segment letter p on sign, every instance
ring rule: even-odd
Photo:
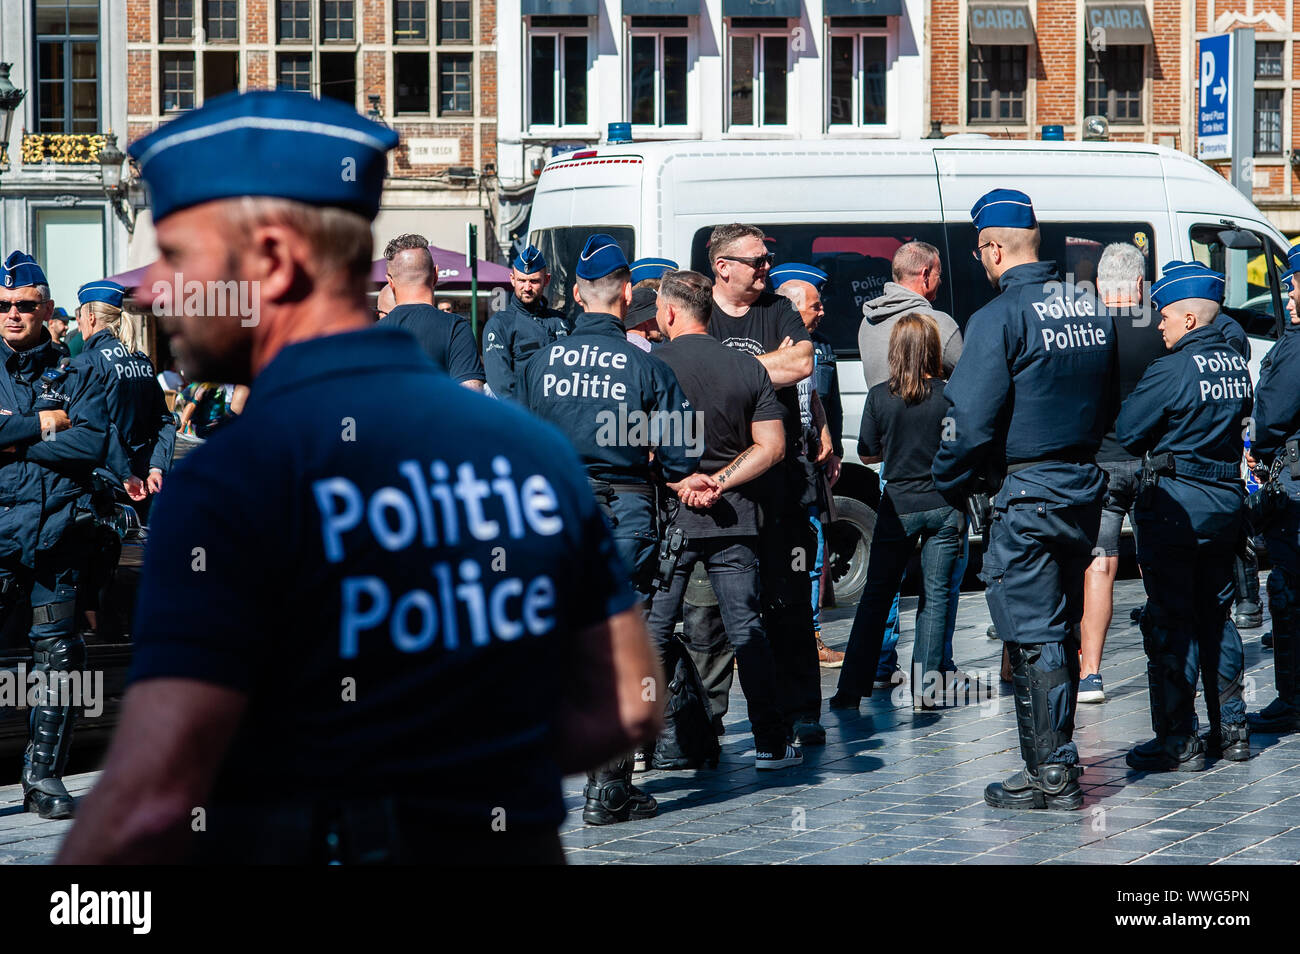
[[[1201,55],[1200,84],[1200,108],[1206,108],[1210,84],[1215,74],[1215,60],[1213,52],[1202,48]]]

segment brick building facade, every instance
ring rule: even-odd
[[[1105,116],[1110,140],[1157,143],[1196,154],[1195,119],[1198,90],[1197,40],[1247,26],[1256,33],[1254,202],[1286,233],[1300,234],[1300,161],[1294,130],[1300,121],[1300,31],[1294,27],[1300,0],[935,0],[930,0],[927,21],[930,78],[927,114],[946,133],[981,133],[1000,138],[1037,138],[1045,125],[1062,125],[1066,140],[1085,138],[1087,116]],[[1227,177],[1227,163],[1214,165]]]
[[[1150,0],[1135,2],[1079,0],[1001,0],[931,0],[929,23],[931,78],[928,115],[947,133],[983,133],[1000,138],[1037,138],[1043,125],[1062,125],[1066,139],[1083,139],[1088,115],[1107,116],[1110,140],[1150,142],[1186,149],[1190,132],[1186,83],[1192,49],[1188,17],[1181,0]]]
[[[496,7],[490,0],[133,0],[126,0],[126,66],[127,140],[135,140],[176,114],[230,91],[278,87],[341,100],[390,124],[403,140],[390,161],[390,177],[374,229],[377,247],[399,232],[418,231],[440,247],[464,249],[466,221],[479,225],[481,256],[492,257],[496,153]],[[147,262],[153,254],[151,229],[137,227],[129,255],[132,264]]]

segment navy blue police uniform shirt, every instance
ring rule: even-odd
[[[1045,502],[1050,505],[1074,505],[1098,500],[1105,477],[1099,469],[1061,461],[1084,460],[1096,453],[1116,405],[1114,324],[1099,297],[1060,280],[1054,263],[1038,262],[1012,267],[1000,277],[1001,294],[971,316],[964,339],[962,357],[945,389],[950,416],[931,471],[940,492],[968,491],[975,477],[999,476],[1007,464],[1035,461],[1053,461],[1012,474],[1004,481],[996,501],[1001,508],[1010,500]]]
[[[506,308],[490,317],[483,328],[483,364],[488,387],[496,398],[522,400],[519,390],[523,372],[532,356],[547,345],[568,333],[569,325],[563,313],[548,306],[544,297],[540,297],[531,308],[522,302],[513,294]]]
[[[152,364],[142,352],[131,352],[109,329],[102,329],[90,337],[81,353],[73,360],[72,366],[103,395],[110,426],[110,439],[113,451],[121,449],[121,455],[110,453],[107,461],[109,468],[120,481],[132,475],[145,479],[153,467],[168,474],[174,457],[176,424],[173,414],[167,409],[165,396],[157,380]]]
[[[727,346],[757,357],[777,350],[785,338],[789,337],[794,343],[809,342],[811,338],[791,301],[784,297],[765,291],[754,302],[744,316],[734,317],[721,310],[715,301],[707,332]],[[785,410],[784,421],[788,448],[793,448],[803,436],[796,384],[775,389],[777,396]],[[798,455],[787,451],[786,466],[798,464]]]
[[[1213,321],[1212,326],[1218,329],[1230,347],[1240,355],[1248,360],[1250,356],[1249,336],[1240,323],[1230,316],[1220,311]]]
[[[648,483],[652,476],[647,452],[653,447],[656,463],[665,480],[674,483],[697,469],[690,456],[695,415],[672,370],[660,360],[628,342],[623,322],[608,313],[585,313],[578,318],[570,336],[549,344],[528,363],[519,392],[521,402],[539,417],[553,424],[570,439],[591,478],[611,482]]]
[[[472,380],[486,381],[483,366],[469,321],[464,316],[439,310],[435,306],[423,303],[398,304],[376,324],[381,327],[395,327],[406,331],[415,337],[428,357],[460,384]]]
[[[513,826],[553,826],[563,818],[560,771],[550,752],[557,697],[578,632],[636,605],[582,470],[565,437],[521,410],[472,393],[436,369],[407,333],[373,328],[290,345],[257,376],[244,413],[178,464],[156,505],[140,592],[130,679],[191,678],[246,693],[250,705],[217,780],[214,798],[247,801],[332,795],[399,794],[453,824],[488,826],[494,806],[503,807]]]
[[[1167,354],[1152,363],[1132,394],[1125,401],[1116,422],[1117,439],[1134,455],[1173,453],[1175,461],[1176,480],[1161,479],[1158,492],[1138,508],[1139,545],[1164,543],[1189,546],[1210,543],[1236,544],[1244,489],[1240,474],[1244,430],[1252,413],[1253,393],[1247,360],[1231,347],[1218,328],[1211,325],[1187,332]]]
[[[43,397],[42,376],[56,370],[63,357],[52,345],[46,331],[39,346],[17,353],[6,342],[0,341],[0,358],[5,372],[0,375],[0,495],[5,503],[0,509],[0,562],[33,567],[38,553],[52,550],[61,543],[73,517],[74,507],[89,507],[91,470],[107,455],[109,425],[103,397],[85,376],[71,371]],[[39,409],[64,409],[73,425],[50,440],[41,440]]]
[[[1300,326],[1287,320],[1282,335],[1263,360],[1254,404],[1255,434],[1252,445],[1254,455],[1267,460],[1282,452],[1287,441],[1300,437]]]
[[[752,357],[705,334],[685,334],[663,345],[656,354],[670,367],[703,423],[703,450],[699,460],[700,470],[710,474],[718,472],[753,444],[751,423],[784,420],[786,411],[777,398],[766,368]],[[760,482],[751,481],[733,490],[726,490],[712,507],[699,510],[680,505],[674,522],[690,540],[724,536],[752,536],[758,533],[757,504]]]

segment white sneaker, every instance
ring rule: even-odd
[[[782,752],[769,752],[757,751],[755,757],[755,766],[757,770],[775,770],[802,764],[803,758],[801,751],[792,745],[787,744]]]

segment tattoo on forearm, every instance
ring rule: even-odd
[[[734,461],[723,470],[716,478],[719,484],[724,484],[739,470],[746,459],[754,453],[756,446],[752,445],[736,457]]]

